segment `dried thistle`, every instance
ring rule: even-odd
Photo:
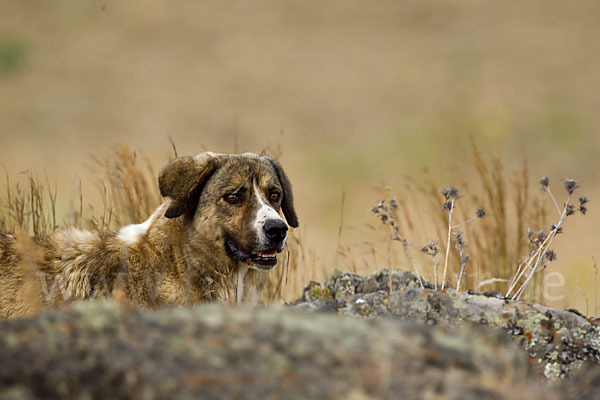
[[[445,287],[450,247],[451,236],[453,227],[452,224],[452,216],[454,207],[454,203],[460,198],[460,193],[458,189],[454,187],[449,188],[445,188],[441,190],[442,195],[446,198],[446,202],[443,203],[442,208],[447,212],[448,216],[448,226],[447,243],[444,266],[444,269],[442,281],[442,291]]]
[[[456,243],[456,247],[457,249],[462,248],[464,247],[465,243],[462,232],[461,231],[457,231],[453,233],[453,235],[455,238]]]
[[[429,241],[426,245],[422,247],[421,251],[426,254],[432,256],[436,256],[439,251],[439,248],[437,242],[432,240],[433,241]]]
[[[439,248],[437,242],[432,240],[433,241],[429,241],[426,245],[422,247],[421,251],[425,254],[431,256],[434,274],[434,286],[437,291],[438,284],[437,273],[437,263],[435,258],[439,251]]]
[[[578,184],[578,181],[571,179],[565,179],[565,182],[564,180],[563,185],[565,189],[569,195],[572,195],[576,189],[580,187]]]
[[[475,216],[457,225],[452,225],[452,216],[456,200],[462,197],[459,190],[455,187],[445,188],[440,191],[446,200],[442,205],[443,210],[448,214],[448,230],[446,252],[444,265],[444,269],[442,285],[443,290],[445,287],[446,277],[449,257],[451,237],[452,237],[454,229],[472,222],[477,219],[485,217],[486,213],[482,208],[477,208],[475,211]],[[462,233],[456,232],[454,235],[458,243],[463,243]],[[468,259],[462,260],[461,258],[461,270],[464,269],[464,265]]]
[[[548,249],[544,254],[545,261],[546,260],[550,262],[553,261],[557,259],[557,256],[554,250]]]
[[[517,300],[521,298],[532,278],[536,273],[546,268],[546,262],[554,261],[557,257],[555,252],[550,247],[555,236],[563,232],[563,225],[565,218],[574,214],[576,210],[575,206],[569,203],[572,195],[579,186],[578,181],[571,179],[565,179],[563,186],[567,192],[568,196],[561,211],[556,200],[552,194],[549,185],[549,179],[545,177],[539,181],[543,188],[549,195],[556,207],[559,214],[559,221],[555,224],[551,224],[551,229],[549,233],[543,231],[535,232],[528,230],[527,235],[531,250],[529,256],[520,264],[512,279],[506,294],[507,298],[516,288],[516,291],[512,297]],[[579,206],[577,209],[584,215],[587,211],[586,205],[590,200],[586,195],[579,198]],[[517,286],[520,282],[523,277],[524,280],[517,289]]]
[[[557,235],[563,233],[563,226],[559,226],[555,224],[551,224],[551,231],[555,231]]]
[[[581,196],[580,198],[579,196],[579,204],[578,211],[583,215],[585,215],[587,211],[587,207],[584,205],[586,204],[590,201],[589,197],[585,196]]]
[[[398,203],[396,199],[389,196],[391,190],[386,188],[388,198],[381,201],[370,211],[379,218],[383,225],[387,226],[389,241],[397,241],[402,244],[405,254],[413,267],[419,281],[421,288],[424,288],[424,283],[416,265],[410,253],[409,248],[412,244],[405,238],[401,236],[398,221],[397,211],[398,209]],[[391,258],[390,256],[388,260],[389,286],[390,294],[392,290],[392,281]],[[390,250],[389,245],[388,247],[388,253]]]
[[[445,188],[440,191],[447,201],[448,200],[453,200],[455,201],[459,199],[463,195],[460,195],[460,190],[455,187],[451,187],[449,188]]]

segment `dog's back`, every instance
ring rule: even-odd
[[[74,229],[62,230],[49,237],[31,237],[0,231],[0,317],[6,318],[30,315],[45,306],[59,306],[78,299],[109,297],[114,292],[116,274],[112,272],[120,266],[118,249],[111,247],[111,243],[116,241],[115,234],[82,231]]]
[[[211,291],[197,290],[192,283],[186,281],[185,273],[181,274],[173,266],[178,263],[161,249],[154,248],[149,241],[125,243],[118,237],[116,232],[105,232],[85,231],[72,228],[58,231],[47,237],[31,237],[0,231],[0,318],[11,318],[31,315],[48,306],[52,307],[61,306],[80,299],[100,299],[112,297],[120,293],[127,300],[142,307],[155,308],[163,304],[187,304],[218,299]]]

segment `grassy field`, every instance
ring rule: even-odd
[[[393,196],[400,204],[398,220],[416,264],[427,278],[433,280],[432,258],[419,251],[430,240],[439,240],[438,264],[444,265],[448,227],[439,189],[457,186],[465,196],[455,204],[457,222],[470,218],[478,206],[488,214],[464,228],[470,262],[466,267],[466,284],[469,289],[490,278],[507,279],[527,250],[526,229],[543,230],[559,220],[553,204],[536,181],[547,174],[559,204],[567,198],[560,179],[579,179],[582,186],[575,195],[588,195],[593,200],[585,217],[578,213],[565,221],[564,233],[551,245],[559,256],[542,273],[558,272],[544,297],[538,281],[526,296],[552,306],[574,307],[587,314],[598,314],[596,288],[600,282],[592,258],[600,259],[597,228],[600,222],[593,203],[600,193],[599,174],[600,54],[594,48],[600,33],[600,6],[591,0],[570,4],[556,0],[526,3],[383,1],[373,4],[356,0],[306,3],[287,1],[219,1],[197,2],[68,0],[44,2],[12,2],[0,5],[0,158],[13,187],[18,181],[24,194],[28,189],[28,170],[47,188],[56,189],[56,224],[101,221],[107,195],[103,189],[120,176],[112,170],[125,155],[116,146],[123,145],[136,152],[135,166],[144,172],[149,192],[156,194],[147,164],[156,172],[172,155],[170,136],[181,154],[195,154],[206,149],[225,152],[264,150],[278,156],[293,180],[301,226],[296,232],[295,257],[282,284],[283,298],[293,299],[308,280],[322,280],[335,267],[364,273],[388,266],[413,269],[400,241],[390,242],[389,226],[381,224],[370,208]],[[143,218],[157,198],[140,199],[139,214],[129,214],[126,196],[118,207],[130,219]],[[452,245],[449,278],[454,283],[461,264]],[[2,206],[6,213],[8,200],[3,189]],[[477,144],[479,157],[472,150],[472,140]]]

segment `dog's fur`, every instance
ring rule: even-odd
[[[207,152],[194,157],[178,157],[164,167],[159,174],[159,189],[166,200],[146,222],[124,227],[117,232],[107,233],[69,229],[56,232],[49,237],[19,238],[13,233],[0,232],[0,314],[5,317],[23,316],[35,312],[35,304],[46,306],[59,306],[78,299],[103,298],[119,295],[142,307],[154,308],[164,305],[183,305],[222,299],[249,302],[256,302],[268,277],[268,272],[277,262],[276,254],[283,250],[287,226],[279,216],[280,208],[289,225],[297,228],[298,223],[293,203],[291,184],[279,163],[267,157],[248,153],[240,155],[215,154]],[[275,225],[270,232],[265,224]]]

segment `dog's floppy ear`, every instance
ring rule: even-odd
[[[210,154],[204,153],[194,158],[189,156],[181,157],[175,159],[161,169],[158,179],[159,189],[162,196],[168,197],[172,200],[170,205],[165,214],[166,218],[176,218],[188,212],[192,211],[206,181],[215,170],[217,165],[217,158]]]
[[[293,201],[292,186],[290,181],[280,164],[276,161],[270,158],[271,157],[266,157],[275,169],[276,173],[281,184],[283,189],[282,208],[283,213],[289,225],[295,228],[299,226],[298,219],[294,207]]]

